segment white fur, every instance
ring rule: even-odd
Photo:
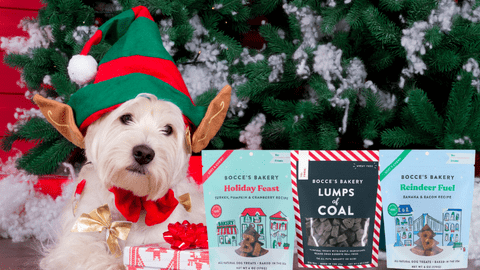
[[[124,221],[125,219],[115,206],[114,194],[107,190],[114,186],[129,190],[138,196],[153,200],[163,197],[168,189],[172,189],[177,197],[186,193],[190,193],[193,208],[189,213],[180,203],[165,222],[152,226],[145,225],[145,214],[143,210],[138,222],[133,225],[126,241],[119,240],[121,250],[125,246],[135,246],[144,244],[164,242],[163,232],[167,231],[168,224],[187,220],[193,223],[205,223],[205,212],[202,192],[200,187],[187,177],[188,162],[191,155],[185,149],[185,127],[180,109],[172,103],[160,100],[150,94],[143,94],[132,100],[126,102],[110,113],[104,116],[89,126],[85,138],[85,149],[88,162],[81,170],[78,179],[87,181],[75,216],[73,215],[72,204],[68,202],[63,212],[62,230],[53,248],[49,248],[40,263],[41,269],[72,269],[93,270],[124,269],[122,257],[116,258],[110,253],[106,244],[106,235],[105,230],[100,233],[71,232],[74,223],[82,213],[88,213],[102,205],[107,203],[112,213],[112,221]],[[155,158],[146,165],[147,173],[141,174],[128,171],[126,167],[135,163],[132,153],[132,147],[143,144],[147,145],[155,151]],[[126,125],[120,121],[120,117],[128,113],[133,116],[133,121]],[[173,127],[173,133],[167,137],[163,131],[168,123]]]

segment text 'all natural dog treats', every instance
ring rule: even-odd
[[[297,226],[301,228],[301,234],[296,235],[299,248],[298,262],[300,267],[317,268],[327,268],[335,266],[376,267],[378,254],[378,243],[373,241],[374,235],[379,235],[379,222],[374,222],[381,211],[378,174],[378,151],[292,151],[292,174],[294,198],[298,193]]]
[[[407,269],[450,269],[467,268],[468,264],[469,236],[469,228],[471,216],[473,195],[475,150],[380,150],[380,174],[384,208],[383,210],[388,268]]]

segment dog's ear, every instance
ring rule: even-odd
[[[212,101],[209,105],[206,114],[196,130],[193,135],[192,142],[192,152],[198,153],[207,146],[210,141],[216,134],[222,125],[224,121],[226,115],[230,104],[231,92],[231,87],[227,84]]]
[[[84,138],[82,134],[76,125],[72,108],[68,105],[57,101],[48,99],[38,94],[36,94],[32,100],[39,106],[41,113],[46,117],[47,121],[53,125],[64,137],[77,146],[84,149]]]

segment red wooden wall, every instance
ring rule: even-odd
[[[16,84],[20,77],[20,73],[14,69],[3,64],[4,51],[0,49],[0,57],[1,61],[0,66],[0,140],[4,136],[7,129],[7,123],[15,123],[14,115],[16,108],[23,108],[28,109],[36,106],[23,96],[27,88],[21,88]],[[41,0],[0,0],[0,37],[28,36],[28,33],[17,27],[22,19],[26,17],[32,18],[37,17],[38,11],[42,6]],[[34,145],[32,143],[16,142],[13,147],[24,152]],[[15,155],[16,151],[5,152],[0,149],[0,158],[4,163],[9,156]]]

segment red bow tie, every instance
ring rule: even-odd
[[[142,208],[146,210],[145,223],[148,226],[155,225],[164,221],[170,216],[178,204],[178,200],[175,198],[174,193],[170,188],[165,196],[155,201],[146,200],[146,197],[139,197],[135,195],[130,191],[116,187],[112,187],[109,191],[115,194],[115,204],[117,208],[127,220],[135,223],[138,221],[140,214]]]

